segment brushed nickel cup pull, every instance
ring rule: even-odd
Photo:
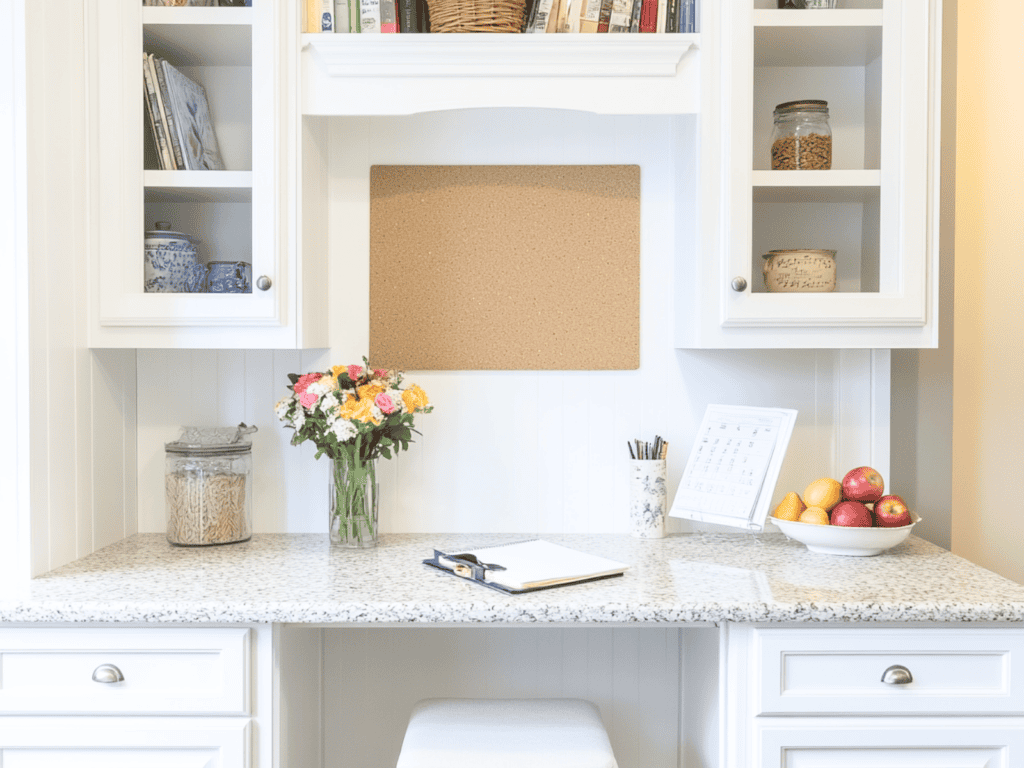
[[[96,682],[106,684],[123,682],[125,678],[119,668],[112,664],[102,664],[95,669],[92,675],[92,680]]]
[[[913,677],[909,669],[901,665],[893,665],[884,670],[881,680],[883,683],[891,685],[905,685],[913,682]]]
[[[747,280],[744,278],[739,276],[734,278],[731,282],[731,286],[734,291],[738,292],[742,292],[746,290],[747,286]]]
[[[256,284],[257,288],[262,291],[266,291],[270,289],[272,285],[271,279],[268,276],[262,275],[256,279]]]

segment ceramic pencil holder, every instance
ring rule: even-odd
[[[631,459],[629,463],[630,481],[630,530],[634,537],[648,539],[662,538],[665,534],[666,493],[666,463],[665,459],[651,460],[643,460]]]

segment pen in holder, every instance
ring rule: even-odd
[[[665,534],[666,492],[666,459],[630,459],[630,520],[631,532],[634,537],[649,539],[662,538]]]

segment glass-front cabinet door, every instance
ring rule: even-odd
[[[704,113],[702,125],[702,228],[695,253],[697,281],[678,280],[677,337],[682,347],[929,347],[937,344],[939,56],[939,10],[934,0],[836,0],[834,8],[779,8],[777,0],[747,0],[704,6],[705,62],[705,80],[721,97]]]

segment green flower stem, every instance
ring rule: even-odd
[[[375,545],[378,534],[378,490],[375,459],[362,460],[358,446],[343,452],[332,461],[332,485],[333,489],[331,531],[337,531],[338,542],[353,547],[366,547]]]

